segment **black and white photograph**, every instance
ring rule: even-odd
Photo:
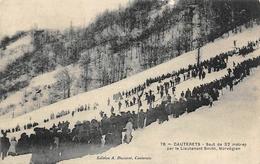
[[[0,0],[0,164],[189,164],[260,164],[260,0]]]

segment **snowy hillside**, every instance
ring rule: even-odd
[[[6,66],[14,61],[18,58],[25,54],[26,53],[31,52],[33,49],[33,47],[31,43],[32,41],[32,39],[30,35],[25,35],[17,41],[7,46],[5,50],[0,49],[0,71],[1,73],[4,69],[5,71]]]
[[[217,164],[221,163],[252,164],[257,164],[260,160],[259,154],[260,150],[260,132],[258,128],[260,125],[260,111],[258,108],[260,105],[260,87],[258,84],[260,77],[260,69],[258,68],[253,74],[235,88],[233,92],[225,91],[225,94],[221,97],[220,101],[216,102],[212,108],[204,107],[193,113],[185,115],[177,119],[173,119],[160,125],[156,123],[142,130],[135,131],[133,135],[134,137],[133,141],[129,144],[124,144],[110,150],[102,154],[90,155],[77,159],[59,162],[63,164],[88,163],[94,162],[97,163],[105,163],[112,164],[125,162],[129,163],[151,163],[158,164],[162,163],[169,164],[173,163],[178,164],[194,163],[195,164]],[[188,142],[194,142],[208,143],[216,142],[247,143],[246,147],[236,151],[181,151],[171,150],[167,151],[165,147],[161,146],[162,142],[168,143],[179,142]],[[110,157],[114,156],[129,157],[152,157],[152,160],[128,160],[124,161],[120,160],[97,160],[97,156]]]
[[[129,144],[120,145],[105,152],[100,154],[90,155],[80,158],[59,162],[62,164],[89,163],[122,163],[122,160],[97,160],[97,157],[113,157],[117,158],[118,156],[125,157],[151,157],[153,160],[128,160],[123,162],[132,163],[149,163],[160,164],[163,160],[163,163],[170,164],[174,163],[179,164],[184,164],[188,162],[191,162],[195,164],[207,164],[230,163],[242,164],[247,163],[252,164],[256,164],[260,159],[258,154],[260,150],[260,140],[259,138],[260,132],[257,128],[260,124],[260,110],[257,108],[260,104],[260,87],[258,84],[260,77],[260,69],[258,68],[253,71],[253,73],[237,86],[235,87],[233,92],[225,90],[219,101],[215,102],[213,108],[203,107],[192,113],[184,115],[177,119],[172,118],[167,122],[160,125],[156,122],[142,130],[135,131],[133,135],[134,137],[133,141]],[[227,150],[225,151],[216,150],[200,151],[186,151],[166,150],[166,147],[162,146],[161,143],[174,143],[188,142],[193,142],[206,143],[219,142],[223,143],[225,142],[245,144],[247,145],[240,150],[234,151]],[[7,164],[18,164],[29,163],[32,155],[22,155],[24,156],[12,157],[8,157],[0,163]]]
[[[111,106],[107,107],[107,99],[113,100],[113,94],[135,87],[140,84],[144,83],[147,78],[154,77],[186,67],[190,64],[196,63],[196,51],[191,51],[176,58],[170,61],[138,74],[105,87],[75,96],[70,98],[48,106],[39,109],[15,118],[11,119],[12,112],[7,115],[1,116],[0,124],[0,128],[4,129],[16,127],[18,125],[22,126],[30,122],[37,122],[41,125],[38,126],[51,127],[53,123],[57,123],[60,121],[70,120],[71,124],[69,125],[72,126],[79,120],[82,121],[88,119],[95,118],[100,119],[99,113],[101,110],[109,114]],[[258,33],[260,32],[260,26],[255,26],[254,28],[250,29],[238,34],[224,39],[220,39],[212,43],[208,44],[201,49],[202,53],[202,60],[205,60],[215,56],[223,52],[226,52],[233,49],[233,41],[237,39],[237,45],[238,47],[246,45],[248,41],[253,41],[259,39]],[[87,111],[82,114],[75,114],[75,118],[70,115],[65,116],[58,119],[52,120],[47,123],[43,123],[43,120],[49,118],[51,114],[56,114],[62,111],[67,110],[72,111],[82,105],[86,105],[90,106],[91,110]],[[176,95],[179,96],[180,92],[185,89],[200,85],[202,82],[197,79],[191,79],[177,86],[177,91]],[[235,56],[230,59],[229,65],[232,65],[232,61],[238,62],[254,57],[258,56],[260,49],[257,49],[256,51],[248,55],[244,58],[240,56]],[[211,81],[215,78],[219,78],[226,74],[227,70],[224,70],[214,73],[213,73],[206,77],[205,81],[203,83]],[[124,109],[125,110],[137,110],[135,106],[130,108]],[[20,132],[12,134],[18,136],[25,131],[20,131]],[[117,110],[117,102],[112,102],[112,104]],[[27,132],[31,132],[33,130],[26,130]],[[96,106],[96,110],[93,110],[94,106]],[[48,79],[52,77],[47,77]]]
[[[70,65],[66,67],[58,67],[53,71],[46,73],[40,75],[33,78],[32,79],[27,87],[24,88],[19,91],[13,93],[8,96],[5,100],[1,101],[0,102],[0,108],[2,108],[2,111],[0,111],[3,115],[3,117],[12,117],[13,113],[11,112],[14,111],[14,117],[16,117],[25,114],[23,113],[28,113],[41,107],[47,105],[49,105],[49,101],[50,97],[48,96],[50,92],[50,90],[47,86],[52,86],[53,84],[57,82],[57,81],[56,77],[59,72],[64,69],[68,69],[70,73],[74,75],[75,78],[79,76],[79,72],[80,72],[78,65],[74,66]],[[36,94],[38,90],[42,90],[40,94]],[[37,97],[37,100],[32,100]],[[15,107],[10,107],[10,106],[14,106]]]

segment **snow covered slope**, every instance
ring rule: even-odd
[[[260,77],[260,68],[253,71],[253,73],[237,86],[235,87],[233,92],[226,91],[219,101],[215,102],[213,108],[203,107],[192,113],[184,115],[177,119],[171,118],[169,121],[162,124],[154,123],[142,130],[135,131],[133,135],[134,137],[133,141],[129,144],[123,144],[109,150],[103,154],[90,155],[80,158],[59,162],[62,164],[99,163],[114,164],[124,162],[121,160],[97,160],[97,157],[105,156],[110,157],[114,156],[129,157],[151,157],[153,160],[130,160],[124,161],[130,164],[133,163],[145,164],[146,163],[161,164],[162,162],[166,164],[184,164],[188,163],[201,164],[217,164],[221,163],[252,164],[257,164],[260,159],[259,155],[260,147],[260,132],[258,127],[260,126],[260,110],[257,108],[260,104],[260,86],[258,85]],[[216,142],[245,143],[247,147],[242,147],[241,150],[235,151],[177,151],[173,150],[167,151],[165,147],[161,146],[162,142],[168,143],[179,142],[188,142],[186,141],[193,142],[208,143]],[[3,164],[20,164],[29,163],[31,155],[22,155],[24,156],[8,157],[3,161],[0,162]]]
[[[9,156],[3,160],[0,161],[1,164],[29,164],[30,162],[31,156],[33,155],[21,155],[19,156],[14,156],[16,157]]]
[[[60,71],[63,69],[67,68],[72,75],[76,75],[79,76],[80,74],[80,70],[78,65],[74,66],[70,65],[66,67],[59,66],[53,71],[42,74],[31,79],[31,80],[28,86],[22,89],[11,94],[4,100],[0,102],[0,108],[5,109],[10,113],[3,114],[5,115],[1,117],[12,117],[13,111],[14,109],[14,117],[19,116],[25,114],[23,113],[28,113],[46,104],[43,103],[49,100],[48,94],[49,96],[49,91],[47,88],[48,85],[51,85],[58,81],[55,77],[58,73]],[[41,90],[41,96],[36,95],[37,90]],[[37,101],[33,101],[32,98],[34,97],[37,96]],[[14,108],[10,109],[9,110],[10,105],[16,106]],[[27,102],[25,104],[25,100],[26,98]]]
[[[32,43],[31,45],[32,40],[31,36],[28,34],[23,37],[15,42],[7,46],[5,50],[0,50],[0,71],[1,71],[5,70],[6,66],[11,63],[15,61],[15,60],[23,55],[28,52],[31,52],[33,49]]]
[[[203,107],[192,113],[184,115],[177,119],[173,119],[161,125],[154,123],[148,127],[142,130],[135,131],[133,141],[129,144],[124,144],[114,148],[102,154],[90,155],[77,159],[59,162],[63,164],[90,163],[94,162],[97,163],[115,164],[124,162],[129,163],[149,163],[158,164],[162,163],[169,164],[184,164],[188,163],[199,164],[217,164],[221,163],[252,164],[258,164],[260,160],[259,154],[260,150],[260,132],[259,128],[260,124],[260,110],[256,107],[260,107],[260,86],[258,85],[260,77],[260,69],[258,68],[252,75],[247,78],[236,87],[235,87],[233,92],[226,91],[219,101],[215,102],[213,108]],[[240,150],[234,151],[207,150],[209,151],[179,151],[173,150],[167,151],[165,147],[161,146],[162,142],[168,143],[181,142],[188,142],[213,143],[211,142],[222,143],[226,142],[235,143],[244,143],[247,145]],[[116,156],[136,158],[136,156],[143,157],[151,157],[153,160],[97,160],[98,156],[109,157]]]
[[[118,92],[126,90],[137,86],[138,85],[143,83],[146,79],[151,77],[155,77],[162,74],[178,70],[181,68],[186,68],[190,64],[196,63],[196,50],[182,55],[170,61],[165,63],[143,72],[137,74],[128,78],[115,83],[105,87],[75,96],[70,98],[48,106],[44,107],[40,109],[12,119],[9,117],[4,116],[0,117],[0,129],[13,128],[18,124],[22,126],[30,122],[36,122],[40,123],[40,126],[50,127],[54,123],[66,120],[70,120],[72,126],[78,120],[83,120],[95,118],[98,118],[100,110],[102,110],[109,114],[111,108],[106,106],[108,97],[112,100],[112,95]],[[246,45],[248,41],[253,41],[258,40],[260,36],[255,34],[260,34],[260,26],[254,26],[254,28],[248,29],[241,33],[223,39],[219,39],[213,43],[208,44],[201,49],[202,53],[202,60],[205,60],[215,56],[223,52],[226,52],[233,49],[233,41],[237,39],[237,46],[242,46]],[[85,112],[81,114],[76,114],[73,118],[69,115],[53,121],[51,121],[46,124],[43,123],[43,119],[49,118],[52,113],[57,113],[63,110],[74,110],[81,105],[88,104],[93,108],[94,104],[98,102],[99,105],[97,110],[93,110]],[[177,90],[181,90],[186,89],[190,85],[192,86],[201,85],[193,81],[190,81],[182,87],[177,86]],[[220,77],[225,74],[225,70],[211,76],[207,77],[209,82],[213,78]],[[258,56],[260,52],[259,53],[259,49],[253,53],[249,55],[249,57]],[[11,135],[15,135],[19,136],[22,131]],[[232,60],[238,61],[243,59],[233,59]]]

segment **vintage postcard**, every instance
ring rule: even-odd
[[[159,164],[260,164],[260,0],[254,0],[0,0],[0,164]]]

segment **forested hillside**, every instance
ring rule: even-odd
[[[40,100],[33,108],[37,108],[70,97],[74,95],[110,84],[147,69],[162,63],[191,50],[196,49],[209,42],[214,42],[215,39],[221,37],[226,33],[228,34],[241,32],[243,24],[246,28],[251,27],[254,21],[259,23],[260,13],[260,4],[258,0],[229,0],[225,1],[207,0],[177,0],[173,6],[168,1],[150,0],[132,0],[127,7],[119,7],[119,9],[114,11],[107,11],[101,14],[91,23],[86,27],[74,27],[72,22],[71,27],[64,31],[41,29],[35,29],[25,32],[21,32],[11,37],[5,37],[1,42],[0,48],[1,58],[5,57],[8,47],[24,36],[31,37],[31,43],[33,50],[27,51],[5,67],[0,73],[0,99],[4,100],[13,93],[29,86],[30,82],[33,78],[47,73],[56,71],[55,78],[57,82],[33,89],[42,95],[38,97],[32,94],[33,91],[25,92],[19,105],[25,106],[30,96],[33,101]]]

